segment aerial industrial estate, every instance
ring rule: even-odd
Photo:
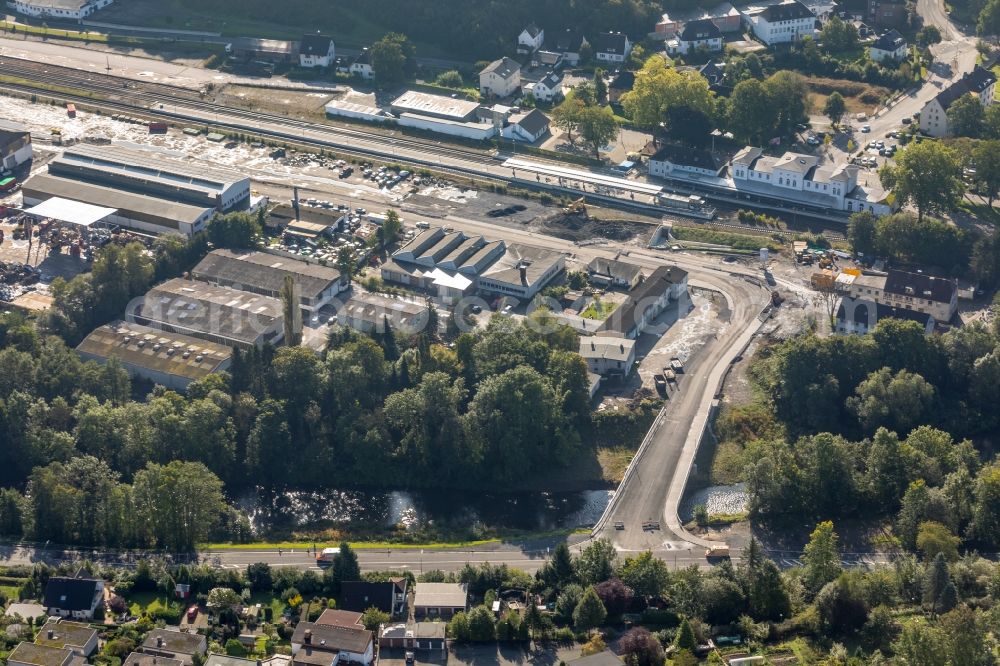
[[[134,0],[11,0],[0,41],[0,662],[13,666],[413,666],[419,664],[622,666],[794,664],[1000,664],[1000,461],[996,460],[1000,261],[1000,105],[995,104],[1000,3],[789,0],[694,3],[467,3],[451,0],[316,5]]]

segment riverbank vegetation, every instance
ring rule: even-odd
[[[919,536],[930,529],[935,539],[954,543],[957,550],[996,550],[1000,545],[1000,467],[985,439],[1000,425],[996,408],[1000,378],[1000,340],[997,330],[975,323],[938,336],[926,336],[916,323],[884,319],[870,335],[822,338],[806,335],[767,347],[759,353],[750,372],[759,389],[755,402],[725,410],[716,425],[721,442],[716,468],[747,482],[752,518],[768,524],[847,518],[886,523],[890,530],[881,547],[928,554]]]

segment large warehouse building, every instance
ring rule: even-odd
[[[149,233],[178,233],[188,236],[201,230],[216,212],[247,210],[250,204],[250,180],[236,171],[170,157],[155,151],[117,145],[101,146],[82,144],[67,148],[64,153],[49,164],[48,172],[36,175],[25,182],[22,189],[25,205],[35,205],[54,197],[116,209],[116,213],[109,223]]]
[[[185,390],[192,381],[200,380],[212,373],[227,370],[231,362],[232,351],[230,347],[172,332],[159,330],[134,323],[116,321],[93,330],[77,347],[77,351],[83,359],[106,363],[112,356],[117,359],[130,376],[144,379],[174,390]]]
[[[250,179],[235,171],[216,167],[208,164],[188,162],[153,151],[116,145],[100,146],[82,144],[68,148],[48,166],[51,174],[185,203],[201,207],[213,207],[221,213],[248,207],[250,199]]]
[[[175,232],[188,236],[201,230],[216,212],[214,208],[194,206],[179,202],[166,200],[67,178],[41,173],[30,178],[21,188],[25,207],[37,205],[52,198],[59,198],[117,209],[115,214],[107,219],[107,223],[155,234]]]
[[[161,330],[179,333],[231,347],[246,349],[268,343],[277,344],[284,336],[284,321],[281,302],[274,298],[191,280],[173,279],[151,288],[141,301],[126,313],[126,320]]]
[[[31,132],[23,125],[8,120],[0,119],[0,169],[13,169],[28,161],[32,158]]]
[[[346,286],[342,282],[340,272],[335,268],[291,258],[257,251],[237,252],[223,249],[211,252],[193,269],[192,275],[195,279],[226,287],[230,287],[274,298],[279,298],[286,276],[292,276],[299,289],[301,306],[313,312],[324,306]]]

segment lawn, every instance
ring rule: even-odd
[[[175,601],[157,592],[130,592],[127,596],[130,614],[137,616],[147,613],[152,613],[160,609],[180,606]]]
[[[634,449],[622,446],[616,447],[602,447],[597,449],[597,456],[602,472],[603,480],[613,483],[621,483],[627,468],[636,453]]]
[[[255,592],[250,599],[250,604],[260,604],[264,607],[271,607],[274,620],[277,621],[285,611],[286,605],[281,598],[268,593],[260,592]]]
[[[0,597],[13,601],[19,601],[20,587],[16,586],[0,586]]]
[[[617,305],[616,303],[602,301],[596,297],[579,315],[586,319],[598,320],[603,321],[616,309]]]

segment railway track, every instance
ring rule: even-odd
[[[93,104],[111,104],[152,115],[174,117],[180,114],[167,112],[166,106],[175,106],[214,115],[217,119],[193,118],[196,122],[236,128],[256,134],[274,134],[261,128],[242,126],[236,127],[235,120],[274,124],[293,130],[329,136],[332,142],[335,138],[384,144],[391,149],[409,149],[482,165],[495,163],[492,157],[484,152],[442,145],[437,142],[301,120],[281,115],[231,107],[204,100],[198,93],[189,89],[155,83],[138,82],[132,79],[110,75],[93,73],[5,56],[0,58],[0,72],[38,85],[4,83],[4,87],[45,92],[48,85],[100,94],[107,97],[100,100],[79,97],[73,100]],[[59,97],[74,97],[64,93],[49,93]],[[350,145],[342,148],[351,150]]]

